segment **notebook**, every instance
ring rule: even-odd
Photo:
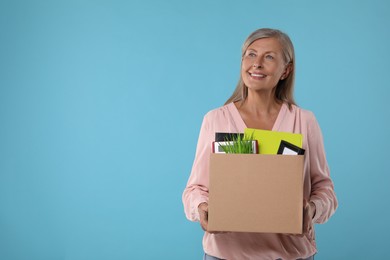
[[[270,131],[250,128],[246,128],[243,133],[247,136],[251,136],[253,139],[258,141],[259,149],[259,154],[277,154],[280,145],[282,140],[283,140],[301,148],[302,148],[303,137],[302,134],[298,134],[286,132]]]

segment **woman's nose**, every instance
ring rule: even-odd
[[[263,68],[263,61],[262,57],[258,57],[254,62],[253,67],[256,68]]]

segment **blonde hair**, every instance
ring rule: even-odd
[[[294,48],[292,43],[288,35],[276,29],[263,28],[255,31],[247,37],[242,47],[242,57],[243,57],[248,47],[255,41],[259,39],[266,38],[274,38],[278,40],[282,47],[283,57],[286,64],[290,64],[291,68],[291,71],[288,76],[283,80],[279,81],[276,87],[275,96],[276,100],[282,101],[287,103],[291,110],[291,105],[295,105],[294,96],[293,96],[295,76],[295,59]],[[243,101],[247,98],[248,94],[248,89],[245,85],[240,74],[240,78],[237,85],[235,90],[229,99],[224,103],[227,104],[233,102],[239,101]]]

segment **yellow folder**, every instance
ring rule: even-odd
[[[303,138],[302,134],[298,134],[286,132],[270,131],[250,128],[246,128],[244,131],[245,136],[249,136],[253,138],[253,140],[257,140],[259,145],[259,154],[277,154],[280,144],[281,140],[284,140],[301,148],[302,148],[302,142]]]

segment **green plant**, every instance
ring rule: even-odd
[[[243,136],[239,134],[237,135],[231,137],[233,138],[225,138],[225,142],[223,143],[219,143],[219,144],[225,153],[230,154],[252,154],[253,152],[253,148],[252,144],[253,140],[253,134],[250,136],[245,135]]]

